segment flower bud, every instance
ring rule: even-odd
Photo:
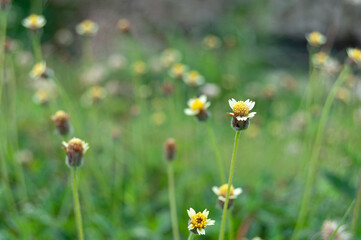
[[[234,130],[239,131],[246,130],[250,125],[250,120],[248,119],[245,121],[240,120],[240,121],[235,117],[233,117],[231,121],[231,125]]]
[[[80,139],[76,138],[72,138],[67,144],[64,140],[63,143],[64,149],[66,152],[66,164],[71,168],[76,168],[82,165],[83,161],[83,157],[86,152],[89,148],[89,145]]]
[[[70,126],[69,120],[70,116],[66,113],[65,112],[60,110],[61,111],[57,111],[51,118],[51,119],[55,124],[59,134],[62,135],[67,135],[71,130],[71,124]]]
[[[164,145],[165,159],[170,162],[171,161],[175,159],[176,149],[176,143],[174,139],[170,138],[168,139],[167,139]]]
[[[129,20],[124,18],[122,19],[120,19],[117,23],[117,28],[123,33],[129,33],[131,26],[131,24]]]

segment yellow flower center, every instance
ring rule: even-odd
[[[185,70],[185,66],[182,64],[176,64],[175,66],[174,64],[173,71],[175,75],[179,76],[183,74]]]
[[[228,184],[223,184],[219,189],[219,195],[225,197],[226,197],[227,192],[228,188]],[[230,196],[233,196],[234,194],[234,189],[231,185],[230,192]]]
[[[189,74],[189,80],[191,83],[195,83],[197,80],[199,76],[199,73],[196,71],[191,71]]]
[[[249,112],[249,108],[247,104],[246,103],[242,101],[238,101],[233,107],[234,108],[232,108],[235,114],[235,115],[240,116],[247,116]]]
[[[98,86],[94,86],[91,91],[91,95],[94,100],[101,99],[103,97],[104,93],[104,91],[102,87]]]
[[[84,22],[83,20],[82,26],[85,33],[90,33],[92,32],[94,27],[94,23],[93,22],[89,20],[85,20]]]
[[[190,107],[192,110],[199,110],[203,109],[203,108],[205,104],[205,103],[200,100],[200,98],[196,98],[193,102]]]
[[[206,227],[207,225],[206,221],[207,219],[207,218],[203,213],[199,212],[197,214],[192,217],[190,222],[194,227],[195,228],[201,229]]]
[[[77,138],[74,138],[70,140],[68,144],[68,151],[70,151],[72,149],[77,152],[83,151],[83,141]]]
[[[35,65],[33,69],[33,71],[34,75],[38,76],[42,75],[45,71],[46,68],[44,64],[43,63],[39,63]]]
[[[30,25],[35,26],[37,25],[38,17],[37,15],[33,14],[29,16]]]
[[[317,33],[311,33],[310,36],[310,40],[311,42],[316,44],[320,43],[320,35]]]
[[[46,102],[48,100],[48,96],[49,96],[47,91],[42,89],[41,89],[37,91],[36,94],[37,98],[41,101],[39,102]]]
[[[352,52],[352,58],[359,60],[361,60],[361,51],[358,49],[354,49]]]
[[[322,65],[325,64],[326,60],[328,59],[328,55],[326,53],[322,52],[318,53],[315,56],[315,60],[316,64]]]

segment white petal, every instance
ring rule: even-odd
[[[211,104],[210,102],[207,102],[204,107],[204,109],[208,109]]]
[[[189,99],[187,103],[188,106],[194,105],[193,104],[195,100],[195,98],[191,98],[193,99]]]
[[[187,210],[188,215],[191,219],[195,214],[196,216],[196,213],[194,209],[193,208],[189,208],[191,209]]]
[[[238,102],[236,100],[232,98],[233,99],[229,99],[228,101],[229,105],[233,110],[233,106]]]
[[[217,195],[219,195],[219,188],[215,186],[213,188],[212,186],[212,191]]]
[[[242,116],[238,116],[235,118],[239,121],[246,121],[248,118],[248,116],[240,117]]]
[[[202,103],[206,103],[207,101],[207,96],[205,95],[201,95],[199,98]]]
[[[194,229],[194,228],[193,224],[189,224],[191,225],[188,225],[188,230],[190,230]]]
[[[234,190],[234,196],[236,196],[240,195],[243,191],[241,188],[237,188],[235,189]]]
[[[64,141],[62,142],[63,146],[67,148],[68,147],[68,143]]]
[[[248,105],[250,111],[251,110],[254,108],[255,104],[255,102],[251,101],[250,101]]]
[[[253,118],[256,114],[256,112],[253,112],[248,114],[248,118]]]
[[[197,114],[197,111],[190,109],[185,109],[184,112],[186,115],[193,116]]]
[[[198,234],[201,235],[205,235],[205,231],[202,227],[202,229],[197,229]]]
[[[208,225],[214,225],[215,224],[215,220],[208,219],[210,220],[206,220],[208,221],[207,224]]]
[[[205,209],[202,214],[206,216],[204,217],[208,217],[209,213],[210,212],[206,210],[208,209]]]

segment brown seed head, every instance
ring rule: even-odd
[[[165,157],[167,161],[171,161],[174,160],[176,152],[176,143],[174,139],[172,138],[168,138],[170,139],[167,139],[164,145]]]

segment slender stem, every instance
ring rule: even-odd
[[[220,179],[221,180],[221,184],[225,183],[226,179],[224,171],[224,168],[222,162],[220,153],[216,143],[214,133],[211,127],[207,121],[206,124],[209,136],[212,143],[212,145],[214,152],[215,153],[218,166]]]
[[[359,213],[360,209],[361,199],[361,177],[360,175],[360,179],[358,184],[356,200],[355,207],[354,207],[352,220],[351,229],[355,237],[357,234],[357,226]]]
[[[339,224],[329,239],[329,240],[333,240],[333,239],[337,233],[341,226],[342,226],[354,205],[355,201],[356,200],[353,200],[345,213],[343,217],[339,223]]]
[[[73,180],[72,184],[73,188],[74,206],[74,210],[76,219],[77,228],[79,239],[79,240],[83,240],[84,238],[83,232],[82,219],[80,205],[77,187],[77,169],[73,167],[72,172]]]
[[[7,11],[0,8],[0,104],[1,106],[2,98],[2,92],[3,86],[5,79],[5,46],[6,36],[7,16]]]
[[[172,224],[173,238],[174,240],[178,240],[180,239],[179,235],[178,222],[177,218],[176,201],[175,195],[174,178],[174,173],[172,163],[168,163],[168,185],[169,201],[171,214]]]
[[[41,47],[40,38],[40,34],[39,30],[37,31],[31,32],[31,34],[33,50],[36,62],[41,62],[43,60]]]
[[[236,153],[237,153],[237,149],[240,133],[240,131],[236,131],[235,139],[234,142],[234,146],[232,155],[232,159],[229,174],[228,186],[227,191],[226,198],[223,209],[222,219],[222,223],[220,232],[219,236],[219,240],[223,240],[224,239],[225,225],[227,212],[229,199],[231,186],[232,184],[233,175],[235,163]]]
[[[306,180],[306,184],[300,210],[296,224],[295,230],[292,237],[292,240],[298,239],[298,233],[304,226],[309,208],[310,201],[312,190],[312,186],[314,185],[314,181],[317,170],[318,157],[321,149],[322,137],[326,123],[327,119],[329,113],[334,99],[337,92],[339,88],[345,80],[350,70],[350,66],[346,65],[343,70],[334,84],[330,92],[327,97],[325,104],[322,111],[316,134],[310,159],[310,163],[307,174]]]
[[[90,37],[83,37],[82,45],[82,49],[83,61],[84,65],[87,67],[93,62],[93,58],[92,41],[91,43],[92,38]]]
[[[229,240],[233,240],[234,239],[233,232],[232,217],[232,213],[230,210],[228,217],[228,238]]]
[[[193,239],[195,235],[191,232],[190,233],[187,239],[190,240],[192,240]]]

